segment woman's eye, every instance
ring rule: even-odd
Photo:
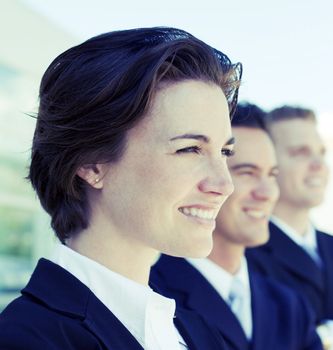
[[[189,146],[191,147],[186,147],[176,151],[176,153],[194,153],[199,154],[201,151],[200,147],[196,146]]]
[[[234,155],[235,153],[235,151],[230,149],[222,149],[221,152],[223,156],[230,157]]]

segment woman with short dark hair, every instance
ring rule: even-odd
[[[148,286],[150,267],[160,252],[177,256],[202,257],[208,255],[212,247],[212,232],[215,226],[215,218],[221,206],[233,189],[225,159],[232,154],[233,143],[229,117],[235,108],[242,66],[232,64],[227,56],[182,30],[171,28],[145,28],[105,33],[68,50],[55,59],[44,74],[40,89],[40,102],[33,144],[29,178],[44,208],[51,215],[51,225],[62,244],[57,246],[50,260],[41,259],[21,297],[10,304],[0,317],[0,348],[51,349],[223,349],[223,340],[194,315],[178,309],[174,320],[175,305],[173,300],[162,297]]]

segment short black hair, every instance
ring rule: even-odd
[[[239,127],[258,128],[267,131],[265,121],[267,114],[263,109],[254,104],[244,102],[238,104],[235,112],[231,121],[232,127]]]
[[[43,208],[51,215],[51,225],[62,243],[69,237],[88,227],[90,211],[87,195],[87,184],[76,174],[81,165],[114,162],[121,158],[126,145],[126,133],[140,122],[148,112],[154,97],[161,83],[172,83],[188,80],[200,80],[218,85],[222,90],[228,102],[231,115],[235,109],[242,70],[241,64],[232,64],[227,56],[181,29],[163,27],[133,29],[110,32],[95,37],[62,53],[50,65],[42,78],[39,95],[40,101],[35,132],[33,140],[31,162],[28,177],[37,193]]]

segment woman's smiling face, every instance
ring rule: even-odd
[[[128,132],[126,149],[120,161],[110,164],[102,182],[102,189],[98,204],[108,221],[112,230],[116,232],[133,246],[150,248],[171,255],[180,256],[203,257],[208,255],[212,247],[212,233],[215,227],[215,219],[222,204],[233,191],[233,186],[227,166],[226,159],[232,152],[233,146],[227,101],[220,87],[213,84],[195,80],[191,80],[171,84],[162,88],[157,92],[150,112],[140,123]]]

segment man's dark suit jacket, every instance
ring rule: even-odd
[[[244,350],[250,349],[255,350],[306,350],[322,349],[321,343],[315,331],[314,322],[314,316],[303,299],[298,297],[293,291],[286,287],[257,274],[250,272],[250,280],[252,304],[253,328],[253,337],[251,345],[247,340],[244,332],[238,320],[227,304],[207,280],[193,266],[183,259],[163,255],[153,268],[151,274],[151,281],[158,285],[161,291],[167,296],[175,298],[178,305],[198,313],[209,323],[218,328],[231,349]]]
[[[306,297],[315,311],[317,323],[326,319],[333,319],[333,236],[324,233],[316,230],[319,253],[323,263],[323,267],[319,268],[311,257],[300,247],[294,242],[275,225],[270,222],[270,239],[267,244],[257,248],[248,249],[246,253],[248,259],[255,269],[263,274],[271,276],[279,281],[284,283],[295,289]]]
[[[22,291],[22,296],[11,303],[0,316],[0,350],[7,350],[99,350],[103,349],[118,350],[143,350],[141,346],[125,327],[99,300],[89,289],[71,274],[59,266],[45,259],[41,259],[38,264],[27,287]],[[217,349],[226,349],[224,342],[220,334],[208,327],[196,314],[183,310],[176,313],[175,324],[190,349],[202,350]]]

